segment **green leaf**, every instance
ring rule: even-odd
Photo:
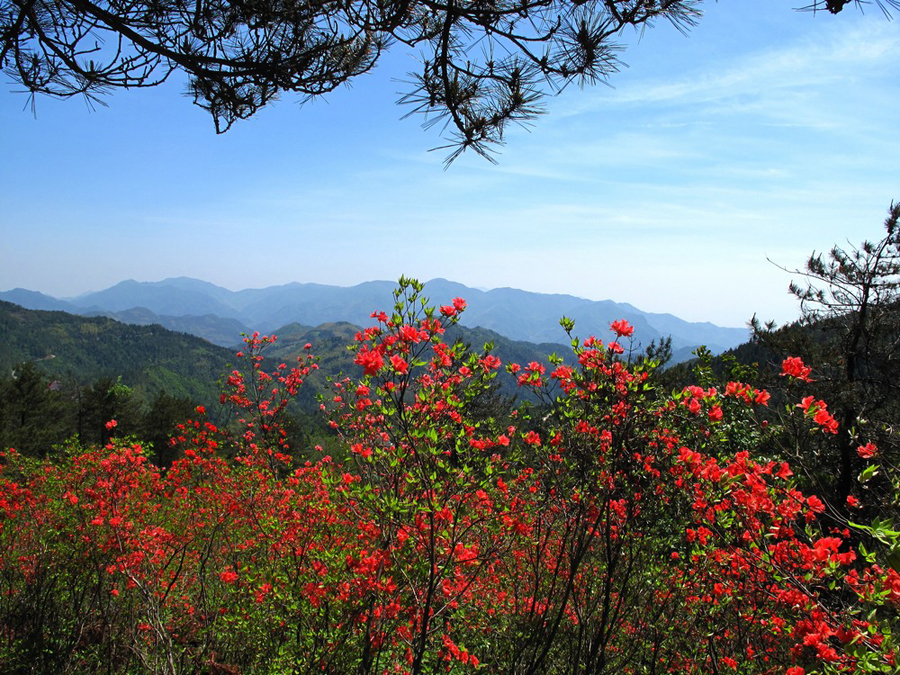
[[[867,467],[860,473],[859,477],[859,481],[863,483],[867,482],[869,480],[878,474],[879,465],[873,464]]]

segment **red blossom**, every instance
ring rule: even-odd
[[[419,330],[410,325],[404,325],[400,327],[399,332],[400,338],[406,342],[417,343],[427,338],[427,333],[425,338],[423,338]]]
[[[878,448],[872,443],[870,442],[865,445],[857,448],[857,453],[861,458],[866,459],[870,459],[878,454]]]
[[[406,374],[408,370],[409,363],[400,356],[395,354],[390,359],[392,365],[396,373],[401,374]]]
[[[805,366],[801,358],[797,357],[788,357],[783,362],[781,376],[789,376],[807,382],[811,382],[809,376],[811,372],[811,367]]]
[[[485,371],[493,370],[499,368],[501,364],[501,360],[497,356],[489,354],[480,360],[481,364]]]
[[[384,359],[382,355],[379,351],[362,346],[353,362],[363,367],[365,375],[375,375],[381,368],[384,364]]]
[[[801,402],[798,406],[803,409],[805,414],[812,417],[813,421],[820,426],[825,433],[838,434],[838,423],[834,418],[827,410],[827,405],[824,401],[815,399],[815,396],[808,396],[803,398]]]
[[[822,407],[814,414],[813,419],[816,423],[820,425],[826,433],[837,434],[838,432],[838,423],[830,413]]]
[[[798,406],[802,408],[805,412],[809,412],[810,408],[814,408],[818,405],[815,397],[810,395],[803,398]]]
[[[811,511],[815,513],[822,513],[825,509],[825,505],[818,497],[814,495],[810,495],[807,499],[807,503]]]
[[[632,336],[634,332],[634,327],[630,325],[625,319],[620,319],[610,323],[610,328],[619,338]]]

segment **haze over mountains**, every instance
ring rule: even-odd
[[[153,282],[124,281],[110,288],[64,300],[21,288],[0,293],[0,299],[31,309],[58,310],[84,315],[102,315],[136,325],[158,324],[173,330],[200,336],[216,344],[229,347],[239,343],[241,332],[271,333],[290,323],[313,326],[329,322],[345,321],[359,326],[370,325],[373,310],[391,310],[394,281],[372,281],[349,287],[305,283],[232,291],[198,279],[182,277]],[[635,338],[643,345],[671,335],[675,362],[690,357],[691,350],[704,344],[716,354],[747,341],[749,332],[744,328],[726,328],[707,323],[691,323],[669,314],[644,313],[631,305],[609,301],[593,301],[562,294],[542,294],[507,288],[482,291],[440,278],[427,282],[424,291],[434,304],[447,304],[453,297],[463,297],[469,305],[460,322],[463,326],[487,328],[511,339],[530,342],[567,344],[568,338],[558,324],[563,315],[575,319],[577,336],[608,337],[610,322],[624,318],[635,326]]]

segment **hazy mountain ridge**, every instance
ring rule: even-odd
[[[222,317],[212,314],[197,316],[192,315],[178,316],[159,315],[142,306],[117,312],[109,311],[94,311],[83,313],[84,316],[104,316],[126,324],[146,326],[151,325],[159,325],[171,331],[183,333],[202,338],[216,345],[229,348],[240,342],[241,334],[253,333],[248,327],[236,319]]]
[[[27,309],[49,311],[63,311],[71,313],[77,313],[78,307],[65,300],[58,299],[42,293],[21,288],[16,288],[5,292],[0,293],[0,300],[15,304]]]
[[[241,331],[270,333],[291,322],[307,326],[344,321],[358,326],[370,324],[373,310],[391,310],[394,281],[372,281],[349,287],[297,282],[268,288],[232,291],[201,280],[182,277],[153,282],[124,281],[107,289],[64,301],[20,288],[0,293],[0,298],[33,309],[54,309],[84,314],[100,314],[143,326],[155,322],[170,329],[193,334],[225,347],[239,342]],[[562,315],[576,320],[575,334],[583,338],[591,334],[607,338],[611,321],[624,318],[635,326],[635,338],[642,346],[671,334],[676,359],[687,357],[696,346],[704,344],[716,354],[748,340],[747,329],[720,327],[707,322],[691,323],[669,314],[645,313],[629,304],[610,301],[594,301],[563,294],[543,294],[508,288],[483,291],[441,278],[426,282],[425,293],[434,305],[444,304],[454,297],[463,297],[469,303],[460,325],[489,329],[509,339],[533,343],[567,344],[569,340],[558,324]]]

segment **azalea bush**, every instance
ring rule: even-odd
[[[853,523],[814,495],[799,492],[791,466],[777,452],[789,426],[826,443],[839,431],[826,403],[804,392],[811,368],[798,359],[786,359],[782,374],[794,384],[797,396],[780,421],[768,413],[769,393],[743,381],[707,381],[673,392],[660,390],[653,360],[631,361],[633,327],[616,320],[607,336],[577,338],[571,320],[561,322],[571,341],[571,354],[542,363],[503,364],[488,345],[447,344],[444,334],[466,308],[462,298],[432,308],[415,280],[401,279],[391,311],[378,311],[352,347],[364,377],[337,381],[320,405],[347,458],[297,465],[282,426],[285,408],[316,364],[309,347],[296,365],[265,372],[262,356],[272,337],[251,336],[222,398],[237,410],[241,432],[228,435],[209,422],[202,407],[172,438],[182,457],[164,472],[149,462],[139,439],[115,437],[105,447],[70,447],[56,463],[31,461],[8,448],[0,466],[0,666],[4,672],[315,673],[781,673],[895,672],[897,613],[900,589],[888,530],[882,547],[863,544],[857,533],[875,531],[879,523]],[[515,410],[486,404],[499,377],[511,377],[539,403]],[[878,455],[872,443],[860,445],[860,457]]]

